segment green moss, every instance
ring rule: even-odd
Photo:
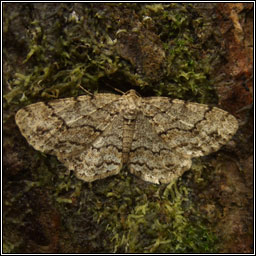
[[[101,194],[101,204],[96,200],[97,207],[90,208],[94,214],[94,219],[97,223],[105,228],[107,238],[111,243],[106,243],[108,246],[108,251],[123,253],[185,253],[212,252],[216,251],[216,237],[205,224],[202,223],[202,219],[193,208],[193,203],[188,206],[189,194],[184,184],[178,187],[176,182],[165,187],[161,187],[151,184],[147,184],[140,189],[134,190],[134,181],[130,184],[116,176],[112,182],[112,185],[105,191],[106,195]],[[185,211],[188,212],[192,210],[195,212],[189,216],[185,216]],[[189,218],[193,218],[194,215],[199,220],[191,222]],[[94,191],[97,195],[97,186]]]
[[[137,52],[137,59],[144,63],[142,67],[144,74],[138,75],[133,69],[128,62],[124,62],[116,53],[116,40],[114,32],[120,30],[115,21],[120,13],[120,8],[134,16],[132,10],[136,5],[114,5],[104,4],[102,11],[99,5],[94,5],[90,8],[78,9],[70,14],[64,24],[59,17],[54,23],[51,19],[51,26],[36,19],[30,22],[28,33],[33,36],[28,37],[28,51],[23,63],[27,65],[26,75],[18,72],[13,76],[13,90],[5,94],[4,98],[10,103],[19,100],[38,98],[55,98],[61,96],[75,96],[80,93],[80,85],[88,89],[97,90],[103,87],[106,82],[115,87],[122,87],[121,83],[125,80],[127,86],[132,85],[153,90],[157,94],[199,101],[205,103],[214,101],[213,81],[211,75],[213,68],[212,63],[217,64],[218,50],[219,45],[213,36],[214,32],[205,16],[201,15],[193,5],[168,4],[140,5],[140,14],[150,18],[155,27],[156,33],[151,31],[153,26],[142,23],[137,32],[129,34],[132,28],[125,28],[127,44],[131,39],[131,44],[122,55],[132,61],[134,66],[140,65],[132,56],[126,55],[136,50],[132,44],[137,42],[141,48],[141,52]],[[158,54],[165,51],[165,59],[157,64],[149,66],[151,62],[156,62],[157,58],[151,53],[157,50]],[[122,22],[130,22],[130,26],[136,28],[135,21],[130,20],[126,17],[120,17]],[[206,40],[214,50],[204,53]],[[65,12],[64,6],[59,6],[57,12]],[[158,72],[159,78],[155,81],[154,72]],[[162,65],[161,74],[157,70],[160,66],[155,65]],[[204,21],[208,24],[206,32],[204,26]],[[152,43],[146,41],[148,36]],[[129,87],[121,89],[128,91]],[[7,25],[11,26],[10,20]]]

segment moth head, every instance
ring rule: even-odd
[[[140,95],[134,90],[132,89],[128,91],[124,94],[126,95],[138,97],[140,97]]]

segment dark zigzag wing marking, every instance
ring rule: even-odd
[[[157,183],[167,183],[178,177],[186,170],[190,168],[191,164],[191,159],[184,157],[176,152],[172,152],[167,143],[159,136],[157,134],[154,128],[147,117],[146,118],[141,111],[137,116],[134,135],[129,156],[128,168],[130,172],[140,177],[146,181]]]
[[[153,126],[157,134],[166,142],[170,149],[179,153],[192,157],[202,156],[218,150],[223,145],[229,141],[235,133],[238,127],[237,120],[227,112],[221,109],[214,107],[210,107],[206,105],[202,104],[187,102],[180,100],[172,100],[162,97],[154,97],[150,98],[144,98],[141,109]]]
[[[71,149],[73,154],[81,151],[97,138],[111,122],[114,116],[118,114],[118,110],[116,106],[111,106],[120,99],[120,96],[110,94],[102,95],[93,97],[87,96],[81,96],[76,99],[72,98],[54,100],[54,101],[47,103],[43,103],[41,102],[30,105],[18,111],[16,115],[16,121],[23,135],[27,140],[35,149],[48,153],[56,155],[63,154],[71,154]],[[78,125],[79,119],[81,121]]]
[[[109,176],[116,174],[121,170],[122,166],[122,140],[123,136],[122,132],[123,124],[121,115],[116,115],[111,124],[105,129],[100,137],[99,137],[85,150],[76,155],[60,156],[59,160],[64,163],[66,167],[70,170],[74,170],[77,177],[89,182]]]

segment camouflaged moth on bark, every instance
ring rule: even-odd
[[[85,181],[89,182],[119,173],[123,166],[127,166],[129,171],[147,181],[155,183],[168,183],[180,176],[191,167],[191,158],[203,156],[216,151],[230,140],[238,128],[238,123],[235,117],[221,109],[202,104],[187,102],[180,100],[163,97],[153,97],[145,98],[139,97],[133,89],[121,96],[113,94],[104,93],[91,96],[82,96],[75,98],[69,98],[59,99],[46,103],[41,102],[30,105],[18,111],[15,117],[18,126],[22,134],[30,144],[37,150],[54,155],[70,170],[74,171],[77,177]]]

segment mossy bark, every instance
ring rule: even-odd
[[[3,250],[7,253],[100,253],[115,252],[204,253],[223,252],[228,253],[251,252],[252,232],[250,228],[252,221],[251,209],[252,187],[250,180],[251,165],[246,165],[245,160],[253,154],[247,145],[252,132],[252,113],[244,111],[235,114],[244,98],[247,105],[251,103],[250,64],[250,38],[253,8],[248,4],[228,4],[223,5],[208,3],[194,4],[168,3],[162,4],[114,3],[3,3],[3,90],[4,96],[3,149]],[[93,93],[100,91],[114,92],[114,87],[123,91],[135,89],[143,96],[160,95],[208,104],[218,104],[231,112],[243,121],[243,126],[231,145],[221,152],[195,161],[191,171],[186,172],[176,183],[167,186],[145,183],[123,170],[120,175],[91,183],[83,183],[70,173],[53,157],[47,156],[33,150],[21,136],[14,122],[14,114],[21,107],[34,102],[84,94],[81,86]],[[239,230],[236,247],[231,246],[235,230]],[[238,65],[233,67],[232,56],[236,58]],[[232,36],[237,40],[231,45],[228,41]],[[236,55],[230,53],[232,49],[236,49]],[[239,46],[243,54],[239,57]],[[237,224],[231,228],[234,219]],[[229,233],[224,232],[225,226]]]

